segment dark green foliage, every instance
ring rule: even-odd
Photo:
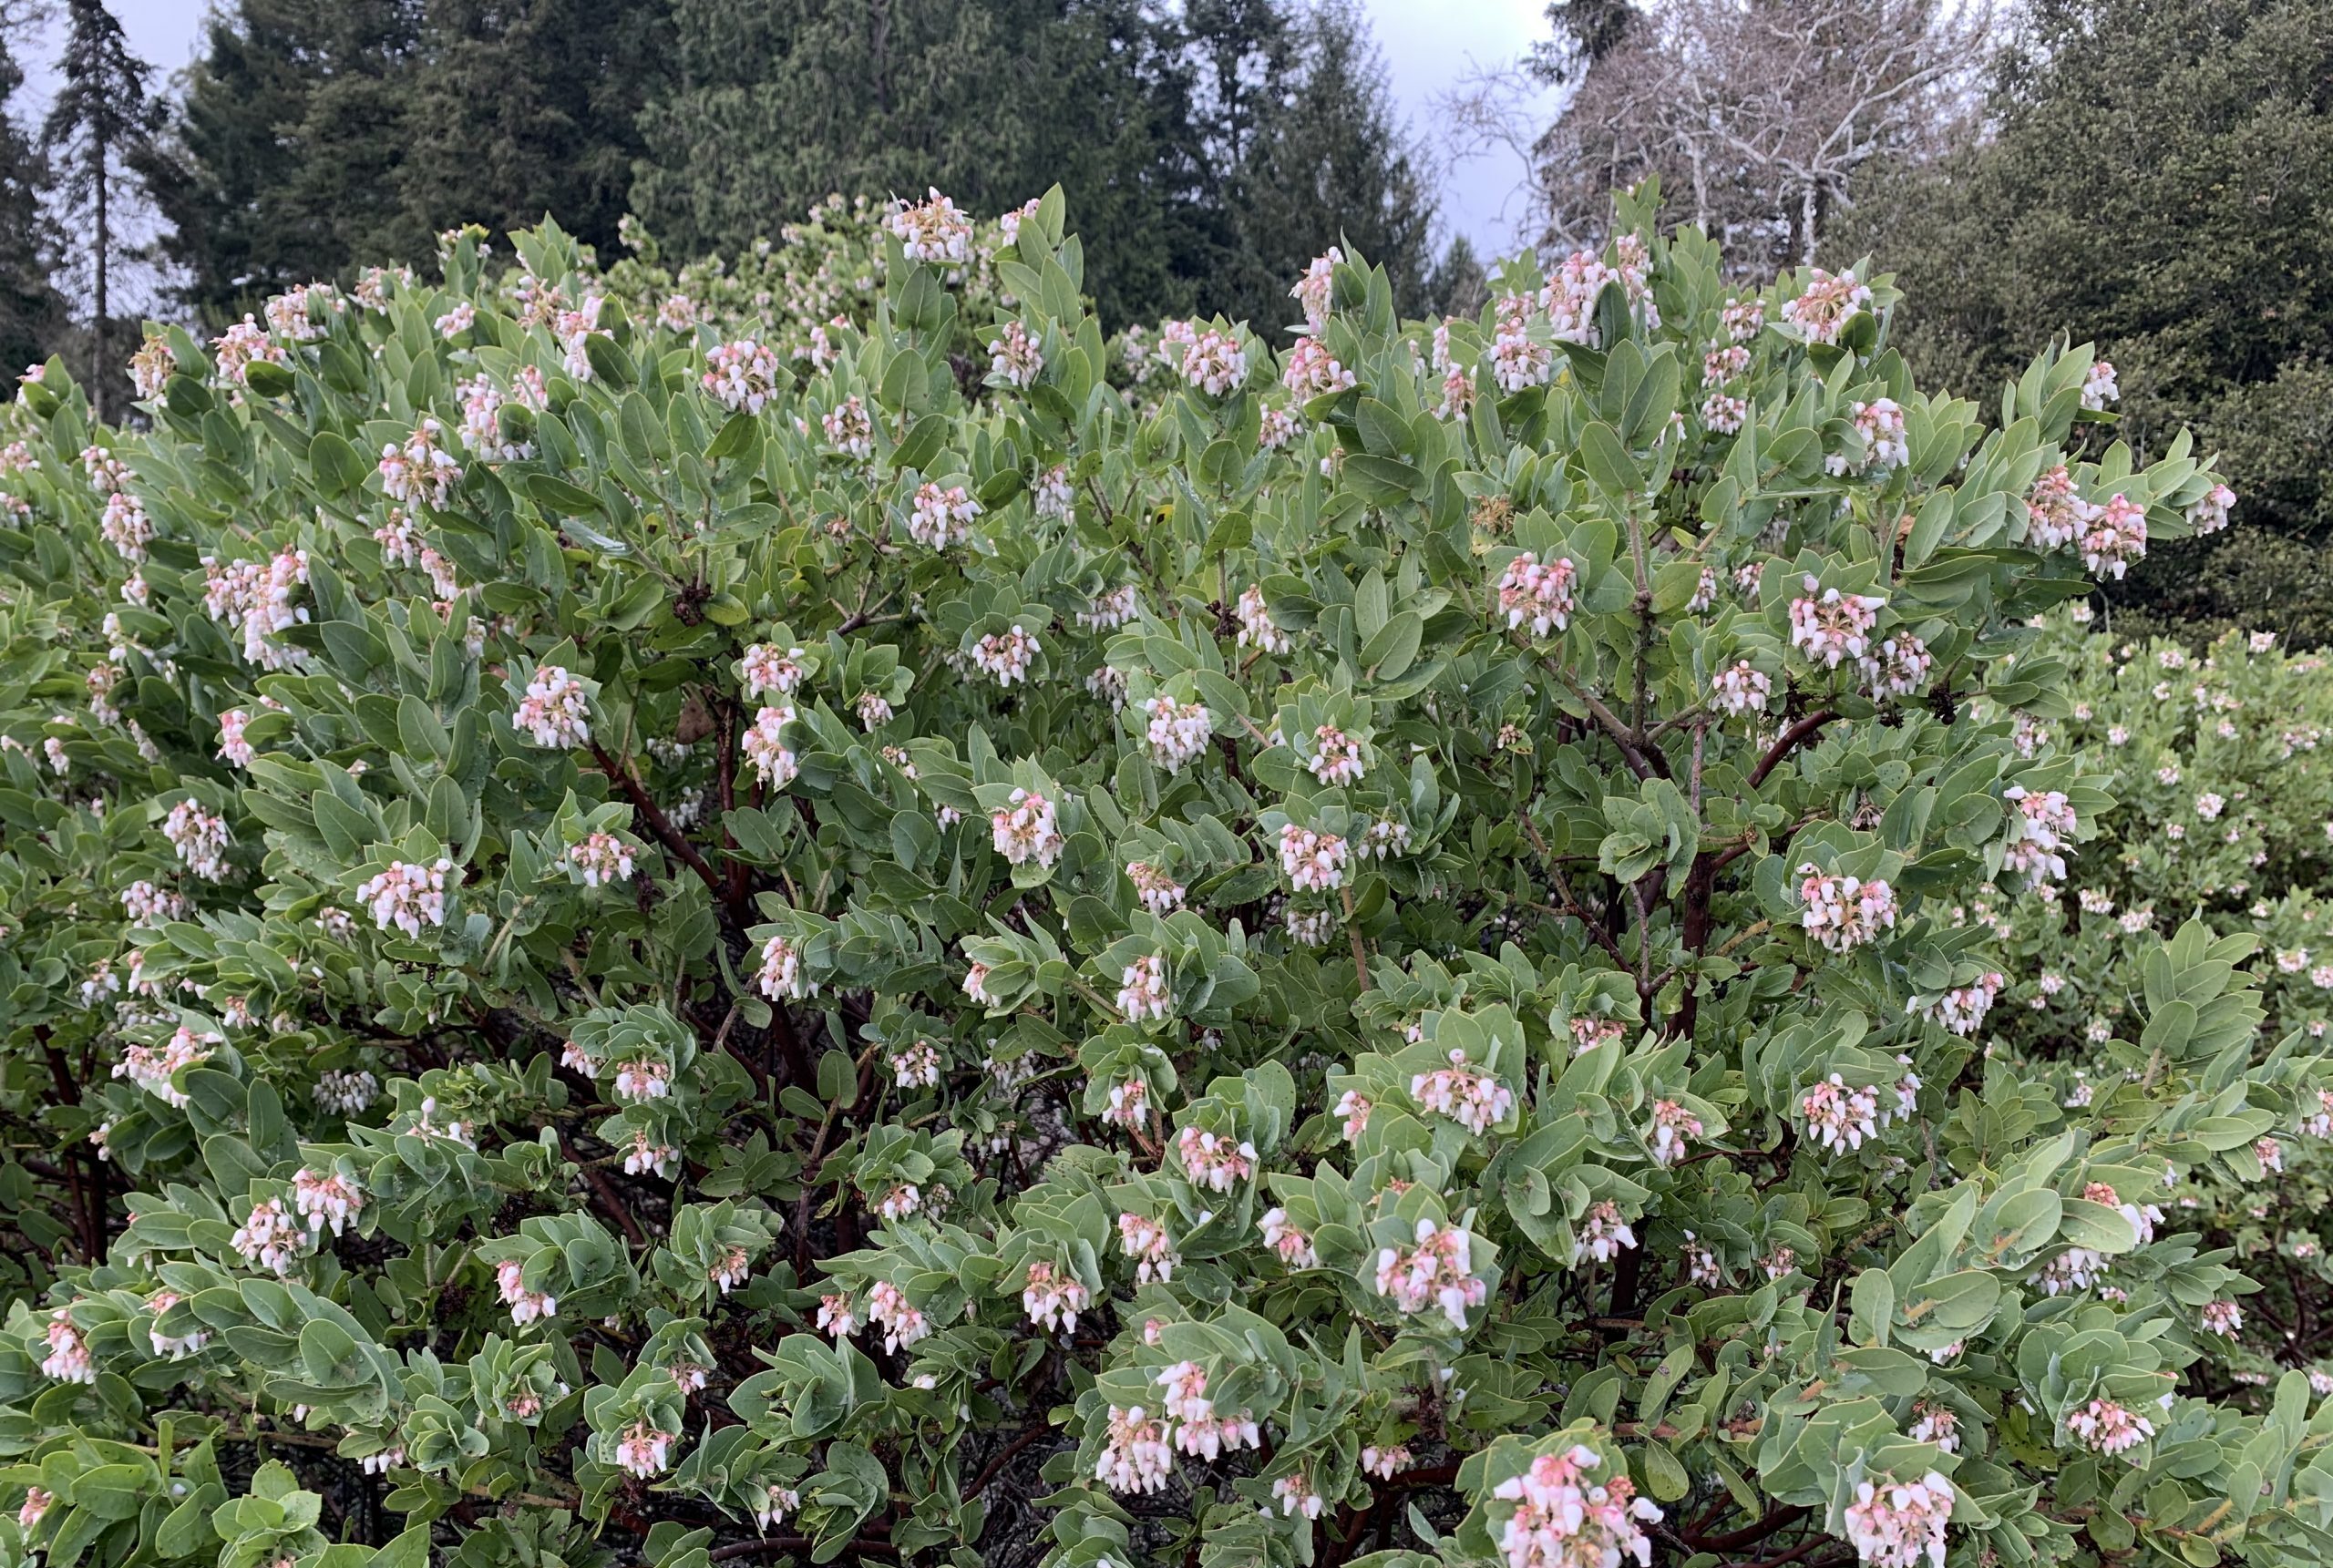
[[[2000,65],[1989,140],[1933,165],[1883,177],[1843,221],[1834,260],[1873,250],[1886,255],[1906,290],[1896,340],[1921,376],[1975,391],[2063,328],[2095,341],[2120,371],[2123,434],[2143,452],[2155,451],[2181,424],[2193,424],[2204,449],[2218,448],[2242,502],[2230,535],[2160,552],[2111,594],[2119,610],[2150,624],[2191,621],[2199,636],[2239,621],[2319,642],[2333,637],[2333,576],[2321,559],[2333,526],[2333,246],[2325,218],[2333,198],[2333,5],[2325,0],[2044,0]]]
[[[132,55],[119,24],[101,0],[67,0],[66,46],[57,65],[61,83],[43,127],[43,145],[57,178],[57,193],[77,231],[69,251],[87,257],[91,284],[90,328],[86,350],[94,405],[101,418],[115,402],[119,373],[110,348],[111,277],[115,265],[122,182],[159,128],[161,109],[149,92],[150,66]]]
[[[0,363],[16,367],[44,356],[62,321],[62,303],[47,275],[57,238],[38,205],[46,173],[38,149],[14,118],[25,76],[4,35],[0,36]]]

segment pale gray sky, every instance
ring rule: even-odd
[[[1519,56],[1546,30],[1544,0],[1362,0],[1390,70],[1393,89],[1413,133],[1440,156],[1433,99],[1476,67],[1495,67]],[[1436,188],[1443,220],[1450,231],[1466,233],[1486,255],[1508,247],[1521,203],[1508,200],[1524,173],[1517,160],[1500,153],[1440,169]],[[165,76],[186,65],[194,50],[207,5],[203,0],[116,0],[116,10],[134,46]],[[49,63],[30,49],[26,64],[37,87]]]

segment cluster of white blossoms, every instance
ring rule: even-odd
[[[1309,769],[1321,783],[1331,785],[1343,785],[1358,782],[1365,774],[1360,743],[1336,726],[1324,724],[1316,728],[1314,738],[1314,754],[1308,765]]]
[[[1448,1053],[1448,1066],[1413,1075],[1409,1092],[1423,1110],[1454,1121],[1473,1133],[1481,1135],[1510,1115],[1516,1101],[1512,1091],[1494,1075],[1471,1066],[1463,1050],[1454,1049]]]
[[[312,1238],[309,1231],[285,1209],[281,1199],[270,1198],[254,1205],[243,1225],[233,1233],[230,1244],[249,1266],[265,1269],[279,1276],[290,1276],[297,1266]]]
[[[635,869],[632,847],[617,835],[597,830],[568,849],[568,860],[580,871],[585,886],[595,887],[630,880]]]
[[[762,706],[741,737],[741,750],[760,780],[771,789],[783,789],[798,774],[797,757],[785,743],[785,732],[796,718],[795,709],[789,704]]]
[[[1003,384],[1024,389],[1033,384],[1043,372],[1043,359],[1038,344],[1020,322],[1007,323],[988,346],[992,375]]]
[[[1132,584],[1125,584],[1095,596],[1087,608],[1076,612],[1075,620],[1079,628],[1101,630],[1114,630],[1132,621],[1140,615],[1142,609],[1138,586]]]
[[[1308,1520],[1318,1520],[1325,1511],[1326,1498],[1311,1486],[1301,1471],[1276,1479],[1272,1485],[1272,1495],[1286,1517],[1300,1516]]]
[[[151,925],[182,918],[192,910],[191,901],[178,892],[163,889],[149,880],[139,879],[123,889],[120,897],[126,916],[135,924]]]
[[[1163,916],[1181,907],[1186,897],[1186,887],[1168,874],[1142,860],[1126,864],[1125,872],[1145,908],[1153,914]]]
[[[224,1036],[215,1031],[196,1032],[190,1026],[180,1025],[159,1049],[135,1043],[124,1045],[121,1060],[113,1066],[110,1076],[128,1080],[174,1108],[184,1109],[190,1102],[190,1097],[172,1084],[176,1072],[210,1060],[215,1047],[224,1043]]]
[[[1110,1407],[1105,1442],[1095,1470],[1095,1478],[1110,1490],[1123,1493],[1146,1494],[1163,1491],[1172,1471],[1173,1459],[1167,1423],[1147,1413],[1144,1407],[1118,1408]]]
[[[1116,997],[1116,1006],[1129,1023],[1139,1024],[1148,1020],[1165,1020],[1173,1015],[1173,1003],[1165,956],[1158,954],[1146,955],[1124,967],[1121,986]]]
[[[2111,362],[2102,359],[2094,362],[2087,372],[2079,395],[2080,405],[2083,409],[2093,412],[2102,411],[2109,403],[2119,401],[2119,389],[2116,369]]]
[[[918,487],[911,499],[907,528],[912,540],[930,549],[943,549],[970,539],[972,520],[982,514],[982,508],[960,485],[943,487],[935,481],[926,481]]]
[[[589,694],[585,685],[562,667],[544,664],[534,672],[513,714],[514,725],[537,746],[562,750],[590,744]]]
[[[183,1298],[176,1292],[165,1288],[157,1291],[148,1301],[148,1307],[156,1319],[156,1326],[149,1327],[148,1337],[154,1355],[175,1361],[198,1353],[208,1344],[210,1337],[208,1330],[199,1327],[184,1335],[171,1336],[159,1331],[159,1321],[165,1313]]]
[[[1163,1225],[1146,1216],[1123,1212],[1116,1220],[1120,1244],[1127,1257],[1136,1264],[1137,1283],[1166,1282],[1182,1261]]]
[[[750,1275],[750,1258],[742,1246],[730,1246],[708,1266],[706,1273],[707,1282],[715,1288],[719,1295],[725,1296],[745,1281]]]
[[[1855,1499],[1842,1511],[1845,1532],[1861,1562],[1874,1568],[1917,1568],[1925,1557],[1930,1568],[1944,1568],[1946,1558],[1945,1532],[1954,1501],[1954,1491],[1948,1479],[1932,1470],[1917,1481],[1899,1481],[1890,1477],[1864,1481],[1856,1487]]]
[[[659,1474],[669,1466],[670,1447],[678,1435],[652,1427],[643,1420],[633,1424],[623,1432],[617,1446],[616,1457],[619,1467],[635,1478],[644,1480]]]
[[[2103,573],[2119,580],[2124,577],[2129,563],[2145,556],[2149,540],[2143,507],[2119,493],[2084,519],[2080,544],[2081,557],[2087,569],[2094,575]]]
[[[482,374],[458,385],[463,405],[463,420],[459,434],[466,448],[489,464],[527,460],[533,454],[533,443],[511,439],[503,429],[499,414],[506,399],[486,374]],[[512,400],[540,410],[547,402],[547,392],[539,369],[527,366],[514,375]]]
[[[1802,332],[1810,343],[1835,346],[1845,329],[1871,304],[1873,293],[1851,271],[1834,275],[1818,267],[1809,269],[1809,282],[1803,293],[1782,305],[1783,319]]]
[[[529,1290],[523,1284],[523,1265],[519,1259],[509,1259],[497,1266],[497,1283],[499,1300],[510,1309],[513,1326],[522,1327],[531,1323],[556,1316],[556,1298],[548,1293]]]
[[[1848,1088],[1835,1072],[1800,1097],[1799,1108],[1810,1140],[1819,1146],[1837,1153],[1859,1148],[1865,1139],[1877,1137],[1884,1120],[1880,1106],[1880,1090],[1875,1086]]]
[[[436,418],[425,415],[402,445],[392,442],[383,446],[378,468],[384,491],[392,501],[407,505],[422,502],[442,510],[464,470],[442,444],[443,427]]]
[[[1615,243],[1616,264],[1606,264],[1595,251],[1573,251],[1547,280],[1538,299],[1558,339],[1590,347],[1601,346],[1594,316],[1597,302],[1607,284],[1619,283],[1630,311],[1641,313],[1648,329],[1658,329],[1660,318],[1652,300],[1648,279],[1650,254],[1643,241],[1633,234],[1621,236]]]
[[[900,240],[907,260],[937,263],[960,264],[971,261],[972,219],[934,188],[929,188],[926,200],[918,203],[896,202],[886,220],[887,228]]]
[[[39,1365],[44,1375],[61,1383],[95,1384],[98,1372],[83,1335],[69,1318],[68,1308],[61,1307],[53,1310],[44,1334],[48,1351]],[[36,1522],[46,1510],[46,1501],[41,1510],[33,1512]],[[32,1507],[28,1497],[26,1510]]]
[[[1863,469],[1868,472],[1901,466],[1908,462],[1907,435],[1904,411],[1893,399],[1882,396],[1867,404],[1858,400],[1853,406],[1851,424],[1864,442]],[[1826,458],[1826,469],[1835,477],[1846,474],[1852,465],[1845,455],[1835,454]]]
[[[1187,1125],[1177,1133],[1173,1147],[1192,1185],[1222,1194],[1230,1192],[1237,1184],[1253,1177],[1258,1155],[1254,1143]]]
[[[1265,407],[1259,414],[1258,442],[1260,448],[1269,451],[1280,451],[1304,434],[1305,427],[1300,415],[1293,409],[1278,405]]]
[[[638,1056],[616,1063],[612,1089],[618,1099],[638,1103],[668,1098],[671,1092],[672,1069],[665,1061],[653,1057]]]
[[[2095,1398],[2084,1405],[2069,1412],[2064,1420],[2065,1430],[2083,1446],[2106,1456],[2123,1453],[2150,1440],[2155,1432],[2152,1421],[2115,1401]]]
[[[1350,856],[1347,840],[1337,835],[1291,824],[1282,826],[1280,849],[1283,870],[1299,891],[1331,891],[1341,886]]]
[[[345,1227],[360,1214],[366,1200],[360,1184],[353,1178],[303,1167],[293,1179],[294,1206],[311,1232],[319,1234],[328,1224],[335,1237],[344,1234]]]
[[[1586,1475],[1603,1462],[1592,1450],[1578,1445],[1567,1451],[1537,1456],[1526,1472],[1493,1488],[1493,1498],[1518,1504],[1500,1532],[1499,1548],[1507,1568],[1618,1568],[1627,1557],[1649,1566],[1651,1543],[1642,1526],[1664,1517],[1657,1505],[1636,1494],[1633,1483],[1624,1471],[1598,1484]]]
[[[1319,337],[1307,336],[1300,338],[1290,352],[1282,374],[1283,385],[1300,402],[1350,389],[1357,383],[1354,373],[1341,364]]]
[[[1297,301],[1303,313],[1308,332],[1316,334],[1325,330],[1331,305],[1334,268],[1345,260],[1341,248],[1332,246],[1327,251],[1312,260],[1289,294]]]
[[[1547,383],[1552,374],[1554,350],[1532,333],[1530,323],[1531,302],[1519,295],[1501,299],[1490,354],[1495,382],[1502,393],[1512,395]]]
[[[1616,1204],[1608,1200],[1600,1200],[1591,1204],[1581,1223],[1575,1240],[1571,1261],[1575,1268],[1589,1259],[1601,1264],[1615,1259],[1623,1249],[1635,1249],[1639,1245],[1636,1235]]]
[[[378,1096],[380,1081],[368,1071],[333,1069],[321,1073],[312,1091],[312,1099],[318,1107],[344,1117],[357,1114],[368,1108]]]
[[[243,734],[251,718],[245,711],[238,708],[223,711],[219,716],[221,744],[216,754],[231,767],[247,768],[256,753]]]
[[[1704,1127],[1701,1120],[1678,1101],[1659,1098],[1654,1103],[1649,1139],[1656,1163],[1665,1166],[1675,1165],[1685,1156],[1691,1140],[1703,1136]]]
[[[1890,885],[1884,879],[1865,880],[1852,876],[1824,872],[1809,862],[1798,867],[1800,897],[1804,906],[1802,927],[1828,950],[1841,954],[1877,938],[1882,931],[1895,927],[1898,907]]]
[[[261,363],[283,365],[288,358],[283,346],[273,342],[251,314],[246,314],[242,321],[229,326],[221,335],[211,341],[218,384],[240,387],[247,386],[250,365]]]
[[[2002,793],[2012,807],[2009,818],[2008,843],[2003,852],[2002,868],[2023,875],[2030,888],[2063,879],[2067,870],[2061,851],[2070,846],[2080,823],[2064,793],[2055,790],[2030,792],[2021,785],[2012,785]]]
[[[782,651],[766,644],[755,643],[748,647],[741,662],[748,700],[756,700],[768,693],[789,695],[800,686],[807,673],[800,661],[805,651],[799,646]]]
[[[154,535],[152,523],[138,498],[122,490],[108,495],[100,524],[100,534],[125,561],[134,564],[144,559]]]
[[[852,394],[839,405],[821,415],[821,426],[830,445],[846,456],[863,460],[871,456],[874,430],[872,420],[859,396]]]
[[[1378,1294],[1391,1296],[1399,1311],[1413,1315],[1437,1307],[1453,1328],[1464,1332],[1468,1309],[1483,1305],[1487,1296],[1486,1283],[1472,1270],[1471,1235],[1462,1227],[1439,1225],[1430,1218],[1420,1217],[1413,1232],[1414,1245],[1409,1248],[1382,1247],[1375,1263],[1374,1286]]]
[[[401,929],[409,937],[418,938],[423,926],[442,927],[445,921],[447,876],[454,870],[451,860],[442,857],[430,866],[392,860],[385,870],[367,879],[357,890],[358,899],[371,909],[378,929]]]
[[[1058,464],[1037,474],[1033,482],[1033,508],[1037,517],[1065,522],[1073,519],[1074,515],[1074,493],[1066,464]]]
[[[1887,601],[1877,596],[1844,594],[1835,589],[1824,589],[1811,574],[1804,579],[1804,594],[1793,600],[1788,610],[1791,646],[1803,651],[1810,661],[1834,671],[1848,660],[1860,660],[1867,654],[1878,611]]]
[[[991,813],[992,847],[1012,866],[1031,863],[1049,866],[1057,860],[1064,845],[1054,805],[1045,795],[1016,786],[1009,798],[1008,804]]]
[[[1292,645],[1289,637],[1272,621],[1260,587],[1251,586],[1242,590],[1234,610],[1239,627],[1237,641],[1238,647],[1253,646],[1262,652],[1275,655],[1287,653]]]
[[[2206,1302],[2200,1309],[2199,1323],[2203,1331],[2232,1341],[2240,1336],[2243,1324],[2241,1306],[2235,1299],[2224,1297]]]
[[[1951,989],[1934,999],[1924,1011],[1955,1036],[1973,1036],[2006,983],[2004,975],[1995,970],[1983,975],[1971,985]],[[1916,1009],[1917,1003],[1907,1003],[1907,1011]]]
[[[1022,1296],[1024,1310],[1033,1323],[1051,1330],[1074,1332],[1079,1313],[1088,1310],[1092,1298],[1088,1287],[1065,1266],[1058,1266],[1046,1260],[1032,1260],[1029,1265]]]
[[[1181,352],[1180,369],[1187,384],[1211,396],[1223,397],[1245,384],[1249,368],[1247,354],[1233,335],[1211,329],[1192,336]]]
[[[929,1320],[921,1311],[911,1304],[897,1286],[887,1281],[877,1281],[868,1291],[867,1313],[869,1323],[884,1331],[885,1350],[894,1353],[928,1337],[932,1331]]]
[[[1712,679],[1712,697],[1718,708],[1730,716],[1740,717],[1752,712],[1764,712],[1773,687],[1772,679],[1744,658],[1720,671]]]
[[[717,345],[707,351],[707,368],[701,380],[704,391],[730,411],[759,415],[776,392],[781,370],[778,357],[769,347],[747,338]]]
[[[2208,535],[2228,527],[2231,510],[2237,498],[2235,492],[2225,484],[2215,484],[2188,509],[2187,517],[2198,536]]]
[[[1016,622],[1004,632],[983,635],[967,655],[971,664],[1003,687],[1028,682],[1041,647],[1039,638]]]
[[[1213,733],[1210,711],[1199,703],[1179,703],[1161,694],[1143,703],[1146,717],[1146,736],[1154,760],[1170,774],[1177,773],[1204,754]]]
[[[1307,1269],[1319,1266],[1319,1258],[1310,1235],[1291,1223],[1284,1207],[1274,1206],[1259,1217],[1258,1228],[1267,1245],[1290,1269]]]
[[[242,633],[244,660],[261,669],[273,671],[299,661],[305,656],[298,650],[274,641],[275,634],[310,619],[306,607],[295,607],[292,601],[309,579],[309,560],[304,549],[286,548],[263,562],[247,559],[221,563],[215,558],[204,556],[206,611],[211,619]]]
[[[1875,701],[1912,696],[1927,683],[1935,661],[1923,641],[1907,630],[1899,629],[1885,637],[1856,661],[1867,692]]]
[[[1149,1091],[1146,1081],[1139,1077],[1130,1077],[1109,1086],[1099,1119],[1106,1124],[1130,1129],[1146,1125],[1149,1114]]]
[[[1569,627],[1572,622],[1572,585],[1579,576],[1579,569],[1561,556],[1544,564],[1527,549],[1507,563],[1507,569],[1498,580],[1498,608],[1506,617],[1509,632],[1528,621],[1532,637],[1544,637]]]
[[[231,839],[225,817],[209,813],[191,798],[174,804],[165,817],[161,831],[181,862],[195,875],[206,880],[220,881],[225,875],[225,853]]]

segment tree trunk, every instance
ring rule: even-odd
[[[108,302],[109,225],[108,206],[109,150],[102,133],[93,133],[94,199],[94,318],[92,325],[89,389],[95,416],[99,424],[106,422],[106,345]]]

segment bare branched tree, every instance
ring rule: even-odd
[[[1558,37],[1516,68],[1477,76],[1442,101],[1440,117],[1455,146],[1479,149],[1516,145],[1529,93],[1552,85],[1565,91],[1556,119],[1530,139],[1532,230],[1546,245],[1593,244],[1604,236],[1613,190],[1658,175],[1670,220],[1699,223],[1723,244],[1732,266],[1763,275],[1814,258],[1832,214],[1850,202],[1855,173],[1875,157],[1923,157],[1971,132],[1978,77],[1985,67],[1995,21],[1991,0],[1656,0],[1641,8],[1560,2],[1549,9]]]

